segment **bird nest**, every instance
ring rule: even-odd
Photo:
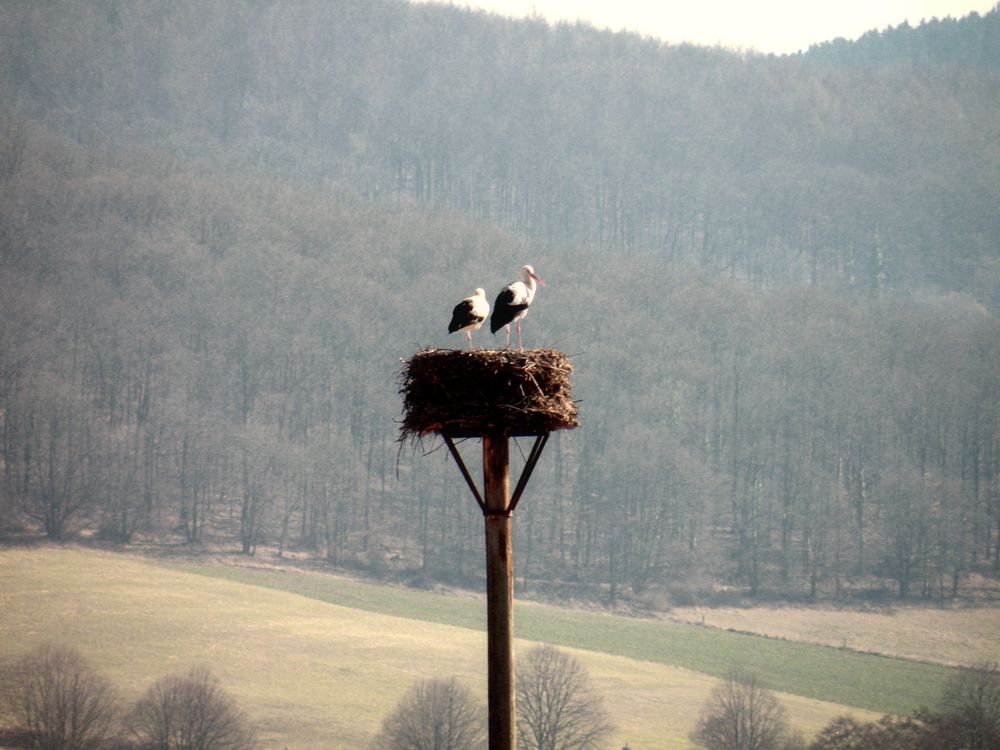
[[[571,429],[578,426],[576,405],[573,400],[570,379],[573,368],[565,354],[552,349],[481,351],[444,350],[430,349],[419,352],[406,362],[400,377],[400,391],[404,404],[400,440],[437,432],[456,437],[469,437],[498,433],[510,436],[540,434],[559,429]]]

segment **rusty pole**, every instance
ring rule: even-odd
[[[483,436],[484,502],[487,596],[489,750],[514,750],[516,743],[513,644],[513,576],[509,498],[509,466],[508,439],[505,434],[488,434]]]

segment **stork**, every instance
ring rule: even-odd
[[[466,331],[470,349],[473,350],[471,334],[473,330],[478,330],[489,314],[490,308],[485,296],[485,290],[477,287],[473,295],[464,299],[454,307],[452,317],[448,327],[449,334],[462,330]]]
[[[510,283],[499,293],[495,301],[490,322],[491,332],[495,334],[502,326],[506,328],[506,347],[510,346],[510,322],[516,322],[519,351],[523,350],[521,338],[521,321],[525,316],[533,300],[536,290],[536,283],[544,286],[545,282],[536,275],[531,265],[524,265],[520,272],[521,279]]]

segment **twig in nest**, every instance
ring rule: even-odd
[[[445,432],[456,435],[476,435],[498,433],[509,435],[534,434],[560,429],[572,429],[579,425],[570,382],[572,367],[566,355],[553,349],[481,351],[442,350],[430,349],[419,352],[406,362],[400,377],[400,393],[404,401],[400,441],[434,432]]]

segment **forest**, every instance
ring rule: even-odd
[[[265,548],[416,585],[481,585],[481,519],[451,460],[435,441],[399,442],[401,362],[422,348],[464,346],[445,331],[453,304],[482,285],[490,298],[527,262],[547,281],[524,324],[526,346],[552,346],[570,355],[582,427],[554,435],[514,519],[517,584],[522,593],[648,606],[726,599],[943,598],[989,594],[1000,576],[1000,102],[1000,12],[891,29],[781,57],[657,42],[637,35],[390,0],[86,3],[53,0],[0,4],[0,535],[230,546],[250,556]],[[474,335],[477,347],[501,346],[484,328]]]

